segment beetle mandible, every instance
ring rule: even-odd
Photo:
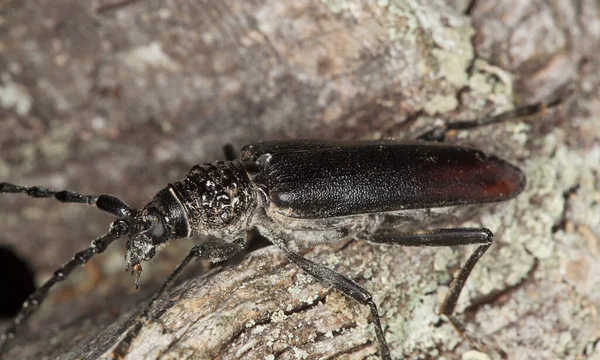
[[[26,187],[0,182],[0,193],[22,193],[34,198],[54,198],[62,202],[90,204],[117,217],[108,233],[94,240],[89,248],[78,253],[27,299],[9,327],[0,338],[0,354],[4,353],[9,340],[14,337],[18,329],[38,308],[52,287],[119,238],[128,235],[126,247],[126,266],[136,277],[136,288],[142,271],[142,262],[152,259],[158,249],[172,239],[209,235],[221,240],[196,244],[151,300],[125,338],[118,345],[115,354],[126,354],[131,339],[137,335],[152,305],[192,259],[201,258],[216,262],[230,258],[244,249],[244,238],[247,231],[255,228],[286,254],[287,258],[322,283],[370,308],[370,314],[382,359],[391,359],[375,303],[370,292],[352,280],[322,265],[312,262],[290,249],[291,238],[286,228],[299,232],[320,231],[321,241],[334,241],[340,238],[340,226],[348,237],[379,244],[410,246],[445,246],[478,245],[452,283],[439,309],[464,336],[464,326],[453,314],[459,295],[473,267],[494,241],[492,232],[484,228],[448,228],[407,233],[380,228],[381,221],[362,221],[367,217],[380,213],[394,213],[410,210],[502,201],[516,197],[525,187],[526,177],[520,169],[495,156],[475,149],[438,144],[450,130],[472,128],[539,113],[549,105],[535,104],[495,116],[473,121],[450,123],[420,136],[416,142],[401,142],[390,140],[348,141],[305,140],[264,142],[244,146],[240,158],[194,166],[184,179],[168,185],[157,193],[151,201],[137,211],[113,195],[85,195],[66,190],[56,191],[36,186]],[[348,222],[338,219],[350,219],[357,224],[370,224],[366,226],[347,227]]]

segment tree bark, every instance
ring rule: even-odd
[[[485,226],[495,232],[495,243],[475,268],[461,296],[457,310],[470,329],[506,351],[509,359],[600,358],[600,291],[600,57],[600,6],[592,0],[480,1],[267,1],[49,0],[33,2],[10,0],[0,3],[0,180],[21,184],[70,189],[86,193],[113,193],[137,208],[168,183],[182,178],[192,165],[223,158],[221,147],[229,142],[237,148],[261,140],[312,138],[360,139],[383,138],[411,139],[440,122],[474,118],[530,103],[552,99],[569,85],[577,91],[560,106],[535,117],[450,135],[448,142],[470,145],[495,154],[520,166],[528,176],[527,190],[515,200],[476,209],[468,219],[453,219],[444,226]],[[313,281],[271,246],[247,254],[243,259],[205,271],[197,265],[159,302],[152,321],[145,324],[129,348],[126,359],[234,359],[363,358],[377,356],[377,346],[366,308]],[[472,349],[437,312],[451,278],[473,249],[383,247],[341,239],[339,243],[309,247],[304,255],[354,279],[373,293],[394,358],[486,358]],[[124,244],[115,245],[55,291],[15,342],[7,358],[58,359],[111,358],[115,344],[126,333],[148,299],[193,244],[182,239],[169,245],[145,271],[141,291],[133,291],[131,278],[122,274]],[[41,283],[52,271],[108,228],[110,217],[78,206],[14,196],[0,197],[1,241],[32,262]]]

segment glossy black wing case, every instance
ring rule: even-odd
[[[525,186],[525,175],[516,167],[499,158],[474,149],[453,146],[424,143],[404,143],[393,141],[323,141],[301,140],[258,143],[249,145],[242,149],[243,160],[257,162],[261,171],[260,181],[265,182],[271,204],[270,209],[294,218],[322,218],[367,213],[501,201],[515,197]]]

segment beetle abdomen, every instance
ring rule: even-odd
[[[520,194],[525,184],[525,176],[519,169],[496,157],[477,150],[459,147],[422,144],[408,144],[384,142],[333,142],[331,146],[305,151],[297,149],[284,149],[266,153],[258,163],[262,169],[263,179],[267,184],[272,209],[287,216],[298,218],[319,218],[417,208],[438,207],[506,200]]]

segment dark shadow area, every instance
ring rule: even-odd
[[[12,249],[4,246],[0,246],[0,275],[0,304],[0,317],[6,318],[10,318],[14,317],[27,297],[35,290],[34,273],[28,263],[17,255]]]
[[[271,245],[272,245],[268,238],[264,237],[255,227],[250,232],[250,233],[246,249],[246,253],[249,253]]]

